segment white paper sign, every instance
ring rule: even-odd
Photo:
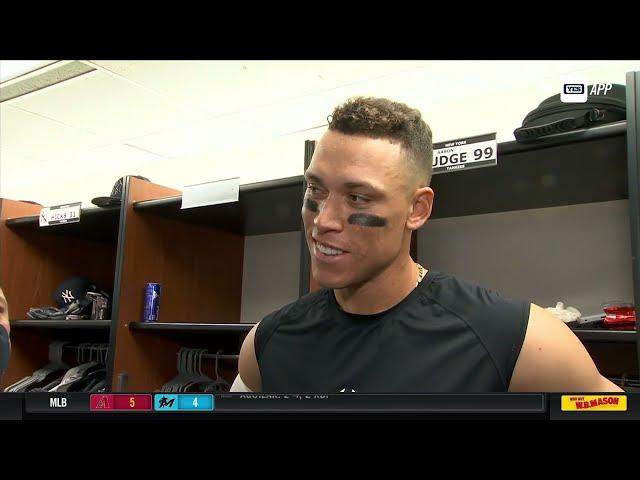
[[[433,174],[446,173],[474,168],[497,166],[497,150],[496,133],[481,135],[438,143],[434,143]]]
[[[40,211],[39,222],[40,227],[68,223],[76,223],[80,221],[81,211],[81,202],[76,202],[76,203],[60,205],[59,206],[45,207]]]
[[[198,207],[238,201],[239,197],[239,176],[234,178],[186,186],[183,189],[181,209]]]

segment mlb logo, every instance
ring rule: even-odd
[[[562,85],[560,97],[562,103],[583,103],[587,102],[588,95],[586,83],[580,79],[567,79],[561,83]]]

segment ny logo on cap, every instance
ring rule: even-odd
[[[63,292],[62,293],[61,295],[65,303],[70,303],[75,299],[72,292],[68,289]]]

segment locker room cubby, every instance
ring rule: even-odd
[[[302,195],[302,176],[241,186],[238,202],[181,210],[181,192],[130,177],[125,189],[124,232],[121,246],[122,258],[119,262],[121,284],[117,327],[112,334],[112,343],[115,347],[112,385],[115,390],[148,391],[157,389],[176,375],[177,353],[181,347],[206,348],[211,354],[222,350],[225,355],[237,355],[244,338],[255,322],[241,323],[241,310],[243,287],[244,247],[246,237],[285,233],[295,234],[301,230],[300,208]],[[143,286],[149,282],[161,283],[159,322],[155,323],[142,323],[143,303]],[[222,360],[219,365],[221,375],[231,384],[237,372],[237,363]],[[204,371],[210,374],[213,361],[207,360]],[[299,255],[299,245],[296,241],[291,255]],[[287,280],[299,282],[299,272],[295,272],[295,278]]]
[[[81,222],[43,227],[39,226],[40,205],[0,198],[0,283],[9,302],[12,345],[12,353],[9,365],[0,385],[0,390],[47,364],[49,343],[55,341],[107,343],[109,339],[110,320],[97,322],[71,321],[44,321],[27,319],[28,308],[54,306],[53,294],[57,286],[71,276],[84,276],[92,280],[101,288],[109,291],[114,289],[119,217],[119,207],[100,210],[82,209]]]

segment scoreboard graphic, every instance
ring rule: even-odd
[[[214,396],[211,394],[172,394],[163,393],[159,394],[92,394],[90,398],[90,411],[95,412],[151,411],[160,412],[193,411],[214,411]]]

